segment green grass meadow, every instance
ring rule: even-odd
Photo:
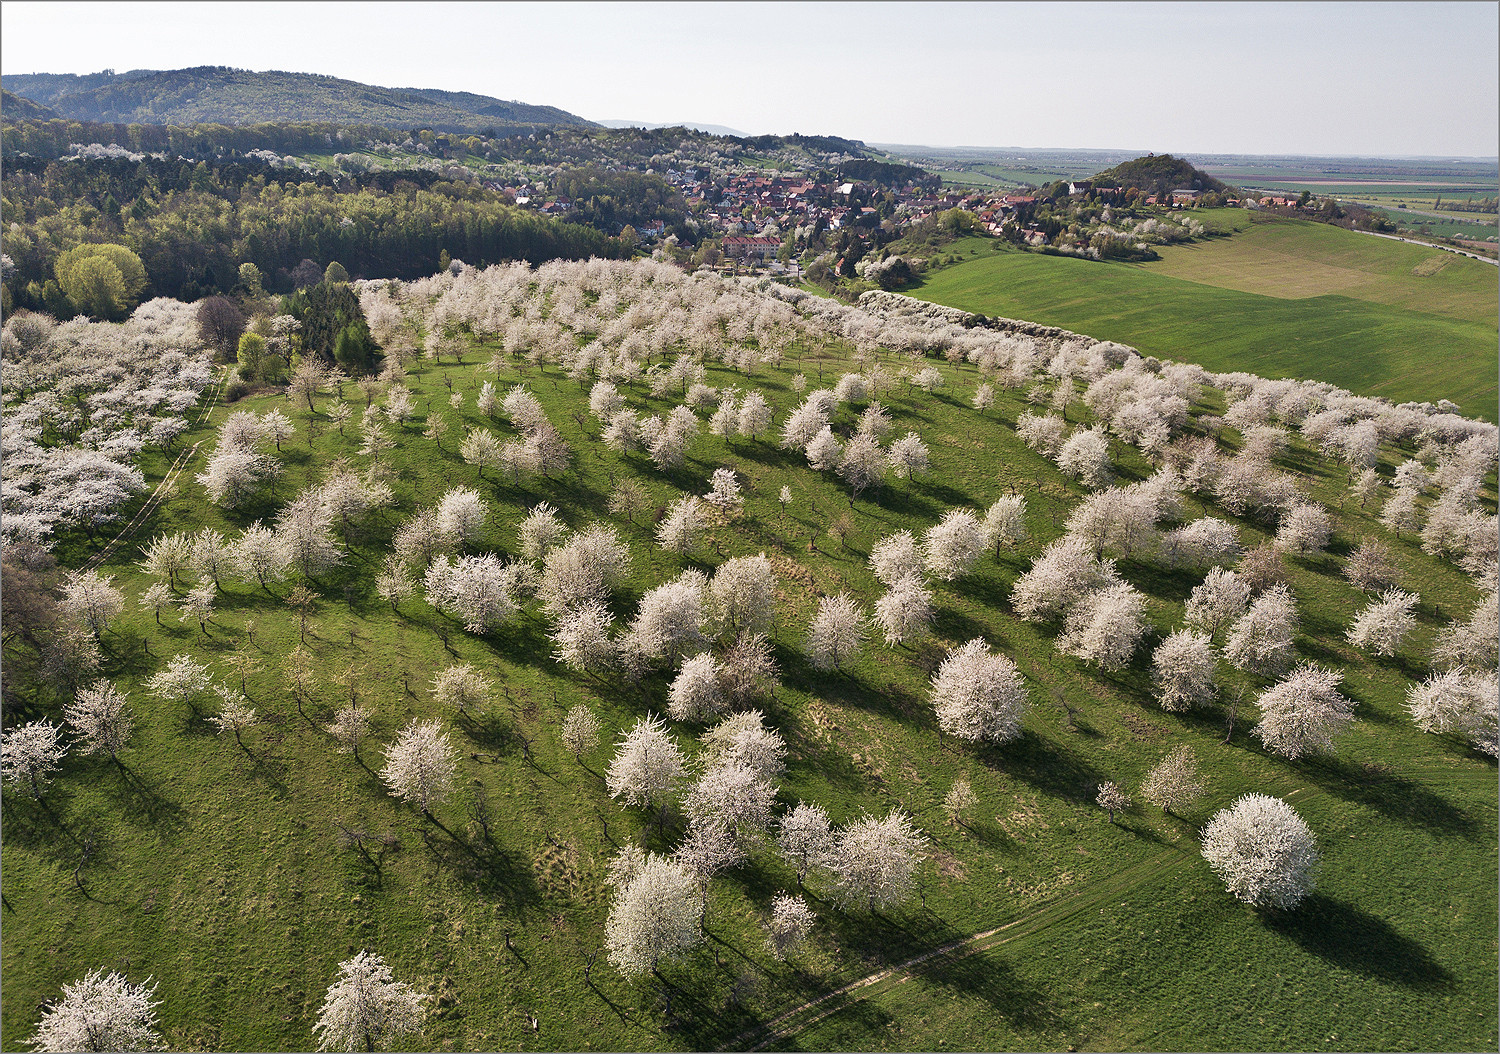
[[[407,1049],[1126,1049],[1483,1050],[1497,1047],[1496,768],[1460,739],[1418,732],[1402,705],[1438,628],[1478,599],[1468,579],[1406,538],[1392,541],[1409,587],[1421,590],[1420,627],[1394,660],[1367,660],[1342,639],[1363,598],[1340,577],[1343,558],[1365,535],[1390,536],[1344,493],[1345,475],[1296,440],[1281,462],[1338,515],[1329,556],[1287,562],[1303,616],[1300,656],[1342,669],[1359,718],[1334,757],[1289,763],[1260,749],[1248,704],[1228,737],[1220,709],[1165,714],[1151,702],[1148,646],[1122,672],[1103,675],[1055,652],[1055,629],[1020,621],[1009,609],[1010,585],[1060,527],[1079,489],[1014,437],[1021,396],[1002,391],[984,416],[970,408],[976,369],[937,362],[947,384],[932,396],[900,385],[885,398],[900,434],[913,428],[931,447],[932,475],[908,488],[894,481],[851,503],[839,482],[770,442],[699,437],[685,466],[667,473],[602,447],[584,388],[552,368],[500,374],[500,388],[526,381],[575,450],[560,479],[483,480],[454,453],[464,428],[493,426],[473,406],[491,349],[475,349],[459,365],[417,363],[409,379],[420,410],[387,456],[398,506],[355,528],[344,565],[319,579],[308,641],[324,683],[300,710],[282,676],[298,622],[275,592],[228,582],[206,639],[195,624],[140,613],[139,548],[161,530],[240,530],[322,476],[338,457],[369,464],[326,418],[267,393],[215,411],[191,471],[201,471],[215,426],[232,410],[281,408],[298,423],[274,497],[232,514],[209,504],[191,474],[103,568],[127,594],[128,611],[104,637],[108,673],[128,694],[138,727],[119,764],[71,756],[40,804],[6,793],[0,1047],[20,1050],[44,1002],[95,966],[158,980],[164,1033],[172,1049],[311,1050],[313,1021],[338,963],[365,948],[435,999],[423,1033]],[[535,604],[504,629],[477,638],[414,598],[393,612],[372,584],[398,522],[455,485],[477,486],[495,510],[478,550],[514,551],[523,510],[545,498],[574,529],[607,519],[631,546],[634,572],[610,606],[623,621],[644,591],[686,569],[763,551],[776,563],[784,599],[775,640],[783,681],[766,713],[791,748],[780,802],[820,801],[837,821],[904,807],[932,839],[919,899],[886,914],[843,913],[809,889],[819,920],[810,952],[785,964],[767,956],[760,927],[773,895],[796,886],[793,872],[769,850],[713,882],[705,945],[658,982],[622,979],[601,952],[608,902],[603,872],[616,846],[636,836],[658,851],[676,843],[680,819],[660,838],[641,812],[617,807],[603,789],[608,745],[577,763],[558,741],[561,718],[577,702],[593,706],[613,736],[648,711],[664,712],[667,674],[633,685],[575,674],[557,664]],[[923,295],[993,313],[1035,318],[1217,367],[1295,373],[1335,346],[1349,359],[1309,373],[1360,389],[1413,398],[1452,373],[1471,407],[1484,392],[1477,365],[1430,364],[1402,339],[1439,345],[1482,325],[1333,296],[1288,301],[1074,260],[1006,253],[938,273]],[[1013,488],[1027,496],[1033,540],[936,591],[936,640],[914,649],[872,646],[841,676],[814,672],[799,653],[816,594],[849,589],[870,606],[881,592],[865,561],[874,541],[899,529],[924,530],[952,506],[985,506]],[[1317,892],[1295,913],[1262,915],[1231,900],[1197,853],[1196,827],[1251,789],[1286,796],[1314,829],[1323,856]],[[946,648],[981,635],[1020,664],[1034,702],[1020,741],[977,749],[939,738],[925,686]],[[650,527],[607,515],[612,478],[638,475],[659,504],[706,487],[720,464],[739,471],[747,506],[686,560],[656,548]],[[211,662],[221,682],[237,649],[261,664],[246,680],[260,719],[238,747],[191,709],[150,698],[141,683],[178,652]],[[462,756],[457,792],[427,822],[384,790],[381,749],[413,717],[442,717]],[[1141,804],[1112,826],[1092,798],[1103,779],[1131,787],[1178,743],[1202,759],[1209,796],[1178,819]],[[757,385],[782,415],[797,402],[791,375],[831,387],[849,360],[799,351],[748,379],[710,366],[707,384]],[[472,718],[436,711],[427,686],[452,662],[475,662],[499,685],[491,706]],[[1170,633],[1199,575],[1126,559],[1121,573],[1149,594],[1153,626]],[[375,735],[357,758],[335,752],[323,726],[352,693],[375,714]],[[980,800],[965,828],[948,824],[940,803],[956,778],[969,778]],[[338,824],[391,837],[362,853],[340,843]],[[445,413],[451,430],[440,447],[421,436],[425,412]],[[1120,481],[1143,478],[1151,467],[1116,444]],[[101,543],[65,538],[58,556],[75,567]],[[626,401],[650,413],[671,407],[631,386]],[[481,787],[494,818],[488,837],[473,817]],[[1263,686],[1224,668],[1225,693]],[[842,543],[828,527],[846,513],[853,528]],[[467,397],[462,412],[448,408],[449,382]],[[98,846],[74,879],[82,842]],[[1383,450],[1386,475],[1407,453]],[[673,726],[686,747],[699,726]],[[903,962],[966,941],[908,969]],[[1265,535],[1241,521],[1248,545]]]
[[[1469,415],[1497,420],[1497,278],[1494,266],[1415,245],[1374,238],[1305,221],[1270,220],[1222,240],[1162,248],[1163,261],[1136,265],[1021,252],[997,253],[934,273],[911,295],[966,310],[1054,325],[1134,346],[1144,354],[1197,363],[1216,371],[1242,370],[1270,377],[1303,377],[1327,381],[1354,392],[1400,401],[1451,399]]]

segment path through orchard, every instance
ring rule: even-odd
[[[122,530],[115,535],[85,566],[87,570],[96,570],[113,554],[122,542],[129,540],[161,503],[168,491],[169,486],[174,484],[204,441],[200,440],[182,451],[174,460],[147,500]],[[210,399],[199,415],[193,427],[202,427],[214,410],[224,390],[228,374],[227,370],[221,372],[216,382]]]

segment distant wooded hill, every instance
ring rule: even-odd
[[[17,95],[7,90],[0,89],[0,113],[6,118],[14,120],[43,120],[54,119],[59,116],[56,112],[29,99]]]
[[[1163,194],[1176,189],[1223,192],[1231,188],[1193,166],[1189,161],[1166,154],[1141,157],[1122,163],[1095,175],[1091,181],[1095,186],[1118,186],[1124,188],[1135,187],[1150,193]]]
[[[349,122],[399,128],[428,128],[439,131],[502,132],[553,126],[593,127],[592,123],[560,109],[492,98],[465,92],[374,86],[327,76],[279,71],[258,72],[225,67],[201,67],[170,71],[135,70],[126,73],[5,75],[8,92],[76,120],[112,123],[171,124],[289,122]]]

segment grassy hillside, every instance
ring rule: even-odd
[[[1495,327],[1500,320],[1500,298],[1495,267],[1439,250],[1355,234],[1330,225],[1274,219],[1246,223],[1233,237],[1159,247],[1160,260],[1134,265],[1145,271],[1216,287],[1285,299],[1306,299],[1326,295],[1336,295]]]
[[[1343,556],[1365,535],[1390,536],[1343,493],[1347,475],[1295,439],[1280,463],[1338,513],[1332,556],[1287,562],[1304,618],[1298,653],[1343,670],[1360,719],[1331,758],[1288,763],[1259,749],[1246,708],[1229,736],[1218,708],[1169,715],[1153,705],[1146,649],[1122,672],[1104,675],[1056,653],[1053,631],[1014,617],[1009,591],[1082,492],[1014,436],[1022,396],[1002,391],[986,415],[970,407],[977,368],[931,360],[946,381],[934,395],[900,384],[885,396],[899,434],[914,428],[931,447],[932,475],[908,489],[894,481],[859,500],[774,442],[699,436],[684,466],[667,472],[602,447],[584,385],[550,367],[484,371],[496,345],[479,344],[457,364],[416,363],[408,379],[418,411],[384,461],[397,505],[353,530],[344,566],[319,578],[308,638],[321,680],[308,704],[295,704],[283,675],[299,631],[284,594],[227,582],[208,636],[167,614],[159,626],[133,602],[150,581],[135,564],[140,546],[161,530],[242,530],[347,457],[361,471],[371,463],[328,417],[329,395],[310,413],[273,392],[218,410],[183,443],[206,441],[166,500],[104,566],[131,603],[106,637],[107,673],[128,692],[138,729],[120,764],[73,757],[40,807],[7,792],[1,1047],[19,1050],[43,1002],[95,965],[158,979],[166,1037],[174,1049],[310,1049],[312,1023],[338,962],[367,947],[436,1001],[414,1049],[1491,1049],[1496,1045],[1496,770],[1458,738],[1418,733],[1401,705],[1439,626],[1477,598],[1469,580],[1407,539],[1392,540],[1404,577],[1423,592],[1419,628],[1394,660],[1367,661],[1342,638],[1360,596],[1339,576]],[[765,551],[781,576],[782,608],[774,643],[784,679],[766,713],[791,747],[779,805],[817,800],[840,822],[902,806],[933,839],[919,900],[880,915],[839,911],[810,886],[819,924],[808,955],[782,964],[765,954],[760,922],[774,893],[796,887],[792,870],[767,850],[713,883],[706,946],[663,972],[674,988],[621,978],[598,952],[609,907],[603,872],[616,847],[637,836],[657,850],[677,843],[679,820],[660,834],[604,794],[608,745],[577,763],[558,741],[560,718],[575,703],[595,707],[612,735],[665,703],[663,674],[636,685],[574,674],[557,664],[535,605],[498,633],[471,637],[416,598],[392,611],[372,586],[397,524],[456,485],[476,486],[494,509],[475,551],[513,552],[524,509],[545,498],[575,530],[606,521],[630,544],[634,571],[611,605],[627,615],[643,591],[687,569]],[[799,653],[816,595],[850,589],[868,605],[881,593],[865,561],[873,542],[899,529],[925,530],[949,507],[986,505],[1014,488],[1028,498],[1032,541],[937,590],[936,641],[913,649],[874,645],[842,675],[818,674]],[[1249,789],[1286,796],[1314,829],[1323,857],[1317,894],[1290,916],[1263,916],[1231,900],[1197,853],[1196,826]],[[1017,661],[1034,704],[1020,741],[978,749],[938,736],[926,684],[944,649],[980,635]],[[454,452],[467,428],[512,432],[474,409],[484,379],[529,385],[576,453],[559,479],[481,480]],[[232,514],[209,504],[194,477],[228,411],[278,409],[296,420],[274,496]],[[614,480],[639,478],[655,504],[704,489],[719,465],[739,471],[747,506],[686,559],[657,548],[650,527],[607,513]],[[461,747],[459,791],[426,821],[384,791],[380,747],[414,716],[439,718]],[[175,653],[193,654],[231,682],[230,656],[249,656],[248,694],[262,717],[238,746],[193,709],[152,699],[141,683]],[[1112,826],[1092,801],[1102,779],[1131,786],[1176,744],[1190,744],[1203,761],[1209,796],[1178,819],[1143,805]],[[846,349],[799,346],[752,378],[711,365],[706,383],[757,387],[785,417],[798,371],[816,387],[855,367]],[[471,717],[439,712],[426,689],[436,671],[474,661],[498,684],[493,704]],[[1128,559],[1121,572],[1148,594],[1156,631],[1175,629],[1196,575]],[[322,727],[353,692],[375,716],[375,736],[358,758],[335,753]],[[979,799],[965,828],[947,823],[939,803],[957,778],[969,778]],[[1152,471],[1136,451],[1113,444],[1122,483]],[[67,566],[80,566],[101,544],[75,535],[58,549]],[[630,406],[659,414],[674,405],[632,384]],[[340,840],[339,824],[381,836],[363,854]],[[420,434],[433,412],[452,426],[440,446]],[[491,805],[492,836],[474,821],[481,788]],[[1220,396],[1206,391],[1193,413],[1222,412]],[[1265,537],[1258,525],[1235,520],[1249,545]],[[852,529],[842,542],[828,528],[846,512]],[[89,832],[98,849],[73,879]],[[1407,452],[1382,450],[1385,476]],[[698,725],[673,726],[689,751]]]
[[[1401,401],[1451,399],[1472,415],[1496,420],[1496,289],[1494,268],[1438,250],[1378,239],[1301,220],[1255,225],[1229,239],[1166,249],[1161,262],[1130,266],[1024,253],[999,253],[938,272],[910,295],[975,312],[1032,320],[1135,346],[1146,354],[1199,363],[1213,370],[1242,370],[1266,376],[1317,378],[1357,392]]]

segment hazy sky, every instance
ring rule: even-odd
[[[1185,152],[1493,156],[1500,152],[1500,6],[1495,3],[929,3],[741,4],[357,3],[42,3],[7,0],[0,9],[0,73],[118,71],[215,65],[323,73],[380,85],[462,90],[563,108],[586,118],[716,123],[753,133],[825,133],[883,143],[1134,149]]]

